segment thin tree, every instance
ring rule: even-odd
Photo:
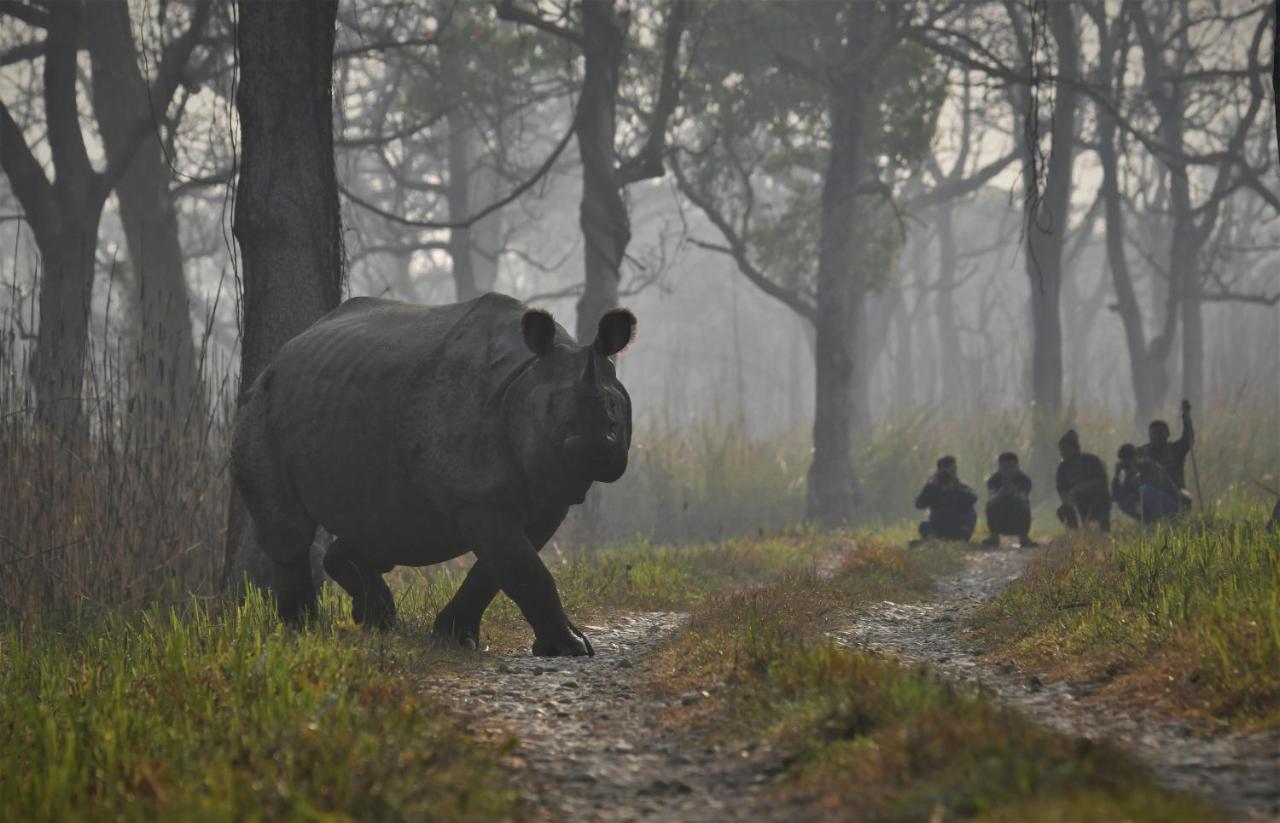
[[[566,24],[509,0],[496,3],[499,18],[543,31],[578,47],[583,55],[583,76],[574,122],[583,175],[580,221],[584,242],[584,289],[578,301],[576,333],[579,340],[592,340],[599,317],[617,304],[622,265],[631,237],[630,216],[622,193],[628,185],[663,176],[667,126],[679,98],[678,55],[688,16],[687,0],[674,0],[668,8],[663,34],[659,83],[654,105],[646,119],[647,136],[636,153],[619,161],[617,144],[619,92],[632,14],[613,0],[579,0],[572,5],[578,21]]]
[[[198,375],[193,331],[175,201],[169,190],[171,172],[158,129],[147,131],[115,188],[132,270],[131,299],[139,322],[140,410],[147,418],[165,425],[180,424],[188,409],[201,409],[204,399],[197,390]],[[166,116],[148,96],[149,88],[141,73],[126,0],[113,0],[88,7],[94,35],[87,40],[92,63],[93,111],[107,152],[124,153],[135,118],[146,111],[159,123]]]

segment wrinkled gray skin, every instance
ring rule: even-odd
[[[236,420],[231,472],[252,516],[259,544],[276,565],[274,590],[282,617],[296,622],[314,611],[316,598],[306,557],[318,524],[337,537],[323,560],[327,573],[352,596],[355,621],[382,628],[396,624],[395,604],[382,575],[397,565],[420,566],[442,562],[474,550],[477,559],[457,593],[436,619],[435,632],[464,647],[477,646],[482,612],[500,589],[513,599],[535,631],[535,655],[593,655],[591,644],[566,618],[554,581],[538,554],[573,504],[582,502],[593,481],[615,481],[625,470],[631,434],[631,402],[609,359],[630,341],[636,324],[630,312],[618,308],[603,316],[595,343],[581,347],[547,314],[500,295],[489,294],[465,303],[428,307],[368,298],[352,298],[285,345],[249,390]]]

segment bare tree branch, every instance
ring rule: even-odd
[[[725,239],[727,245],[715,244],[690,237],[689,242],[697,247],[727,255],[733,259],[741,273],[765,293],[786,305],[801,316],[812,321],[816,316],[816,307],[798,291],[786,289],[771,279],[754,264],[750,257],[745,240],[734,228],[728,219],[716,209],[713,203],[686,178],[677,155],[672,154],[671,169],[679,190],[692,203],[699,208]]]
[[[536,13],[520,7],[512,0],[498,0],[494,4],[495,11],[500,19],[516,23],[525,24],[583,48],[587,44],[581,33],[565,27],[544,18]]]
[[[193,8],[191,21],[187,30],[168,44],[161,55],[155,80],[148,91],[148,98],[154,110],[163,113],[168,107],[178,86],[186,74],[187,64],[191,54],[203,35],[203,30],[211,12],[212,0],[197,0]],[[108,154],[106,170],[98,177],[97,184],[98,191],[103,197],[113,189],[127,168],[135,152],[149,133],[157,127],[151,111],[138,114],[137,121],[126,140],[122,141],[117,150]]]
[[[49,24],[49,15],[47,11],[29,3],[18,2],[14,0],[0,0],[0,15],[11,17],[33,26],[41,28],[47,28]]]
[[[621,164],[618,175],[620,185],[625,186],[638,181],[661,177],[665,171],[662,158],[664,153],[667,128],[679,98],[680,78],[676,68],[682,36],[687,24],[688,0],[676,0],[673,5],[664,35],[661,75],[658,98],[649,122],[647,139],[640,151],[633,157]]]
[[[32,225],[49,225],[56,220],[57,209],[53,196],[52,185],[26,143],[21,130],[4,103],[0,100],[0,166],[8,177],[11,187],[25,212],[24,218]]]
[[[339,182],[339,190],[351,202],[393,223],[420,228],[441,230],[446,229],[463,229],[468,228],[486,217],[516,200],[530,189],[550,171],[574,135],[575,129],[572,123],[552,152],[539,168],[528,178],[516,187],[506,196],[465,218],[460,220],[440,221],[427,221],[410,219],[387,211],[353,193]]]

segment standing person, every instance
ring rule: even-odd
[[[1112,498],[1123,512],[1146,525],[1173,517],[1179,510],[1179,490],[1160,463],[1140,456],[1139,450],[1127,443],[1120,447],[1114,476],[1111,487]]]
[[[1056,474],[1056,486],[1062,504],[1057,511],[1058,518],[1070,529],[1077,529],[1088,523],[1096,523],[1102,532],[1109,533],[1111,501],[1105,464],[1095,455],[1082,452],[1078,434],[1073,430],[1068,430],[1058,442],[1061,459]]]
[[[968,542],[976,526],[976,509],[977,495],[966,485],[958,480],[956,459],[948,454],[937,461],[937,470],[922,489],[915,502],[916,509],[929,509],[929,518],[919,524],[918,530],[921,538]]]
[[[1154,461],[1162,467],[1170,480],[1175,484],[1178,492],[1177,500],[1181,509],[1190,509],[1192,500],[1185,482],[1185,461],[1194,444],[1194,431],[1191,416],[1191,407],[1189,401],[1183,400],[1181,407],[1181,419],[1182,429],[1180,439],[1170,442],[1170,426],[1162,419],[1153,420],[1148,427],[1149,442],[1137,448],[1137,458]]]
[[[1029,498],[1032,487],[1032,480],[1020,470],[1018,455],[1006,451],[998,457],[997,470],[987,480],[988,500],[985,510],[987,523],[990,534],[983,544],[987,546],[998,547],[1002,535],[1018,537],[1020,547],[1033,547],[1037,545],[1030,537],[1029,532],[1032,519]]]

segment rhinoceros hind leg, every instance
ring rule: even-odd
[[[352,613],[354,621],[367,627],[386,630],[396,627],[398,620],[393,596],[383,577],[383,570],[374,567],[361,557],[360,550],[344,539],[337,539],[326,553],[323,564],[326,573],[353,598]]]
[[[304,555],[291,563],[279,563],[272,560],[267,560],[273,567],[273,577],[272,592],[275,598],[279,616],[287,624],[298,627],[317,616],[317,597],[312,576],[309,557]]]
[[[484,612],[500,589],[498,583],[484,569],[478,561],[472,566],[460,587],[448,604],[441,610],[434,623],[433,634],[447,645],[474,650],[479,647],[480,627]]]

